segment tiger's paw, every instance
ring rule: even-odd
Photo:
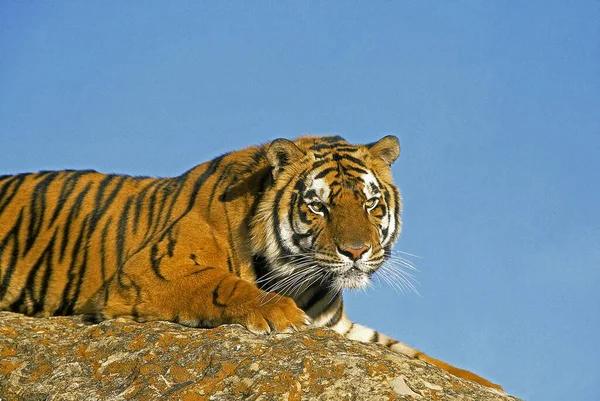
[[[305,312],[296,306],[295,302],[290,298],[268,293],[264,293],[257,301],[247,312],[240,323],[255,334],[286,333],[304,329],[311,324],[311,320]]]

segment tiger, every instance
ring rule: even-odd
[[[501,387],[471,372],[450,365],[375,330],[351,321],[345,313],[342,290],[364,288],[390,255],[401,231],[402,197],[392,178],[391,167],[400,154],[399,138],[390,135],[366,145],[352,145],[340,136],[306,136],[291,140],[282,138],[221,155],[176,177],[158,178],[98,173],[93,170],[63,170],[0,176],[0,309],[40,317],[81,314],[93,322],[123,317],[140,322],[163,320],[193,327],[209,328],[224,324],[238,324],[257,334],[293,332],[311,326],[331,329],[348,339],[379,344],[400,354],[436,365],[451,374],[496,389]]]

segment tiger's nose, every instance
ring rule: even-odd
[[[338,251],[342,254],[346,256],[355,261],[361,258],[361,256],[371,248],[370,245],[362,244],[356,244],[352,246],[338,246]]]

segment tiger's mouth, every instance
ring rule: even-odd
[[[349,269],[343,272],[338,272],[334,274],[333,279],[333,286],[339,289],[361,289],[366,287],[370,284],[371,280],[371,276],[373,272],[367,272],[362,270],[356,266],[354,266]]]
[[[326,258],[327,255],[323,255],[315,254],[313,259],[324,278],[324,282],[327,282],[331,288],[337,291],[345,289],[362,289],[370,285],[372,276],[379,268],[382,265],[373,260],[358,260],[352,261],[341,259]]]
[[[345,289],[361,289],[367,287],[371,282],[371,278],[378,269],[381,264],[370,260],[361,260],[351,261],[330,257],[333,255],[313,252],[293,257],[293,263],[285,264],[289,270],[284,273],[280,273],[280,278],[285,276],[296,277],[296,282],[299,283],[306,279],[309,286],[318,283],[328,286],[332,289],[338,291]],[[278,274],[270,274],[274,279]],[[293,282],[289,278],[287,282]]]

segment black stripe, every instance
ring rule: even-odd
[[[231,259],[229,253],[227,256],[227,260],[228,270],[230,273],[233,273],[233,268]]]
[[[40,313],[43,309],[53,269],[52,260],[53,262],[54,245],[57,235],[56,231],[48,244],[46,249],[39,259],[39,263],[41,264],[42,259],[46,256],[45,260],[46,266],[43,277],[41,279],[39,284],[41,285],[39,292],[38,298],[34,304],[34,308],[32,314]]]
[[[384,187],[383,193],[384,199],[386,204],[391,205],[391,201],[389,192],[386,187],[385,189]]]
[[[19,252],[19,241],[18,239],[19,233],[23,219],[23,208],[21,211],[14,226],[7,233],[0,243],[0,261],[6,268],[0,284],[0,300],[2,300],[6,294],[9,286],[11,278],[16,268]],[[4,263],[4,250],[8,247],[9,243],[12,243],[12,251],[8,263]]]
[[[339,160],[345,160],[350,161],[363,168],[368,169],[364,162],[361,160],[352,156],[351,156],[347,154],[344,155],[339,157]],[[335,154],[334,156],[334,160],[338,159],[338,156],[337,158]]]
[[[122,188],[125,182],[130,177],[124,176],[109,175],[102,181],[97,191],[96,196],[94,210],[94,215],[91,227],[91,232],[94,231],[97,224],[113,203],[117,195]],[[119,180],[106,199],[103,199],[104,192],[107,186],[118,177]]]
[[[149,238],[153,237],[164,225],[162,221],[163,216],[166,216],[165,210],[166,210],[165,206],[167,201],[168,195],[171,192],[169,188],[171,179],[162,179],[160,185],[156,187],[153,195],[157,196],[158,200],[158,204],[156,210],[156,214],[155,219],[153,215],[152,230]],[[147,227],[150,228],[151,226]]]
[[[158,180],[152,180],[146,185],[142,188],[136,196],[135,207],[133,221],[133,230],[134,234],[137,233],[138,228],[140,221],[141,214],[144,206],[144,202],[146,195],[150,188],[157,184]],[[153,216],[149,216],[150,220]]]
[[[88,170],[82,170],[80,171],[62,171],[67,176],[63,180],[63,182],[60,193],[50,220],[49,224],[53,225],[61,212],[70,196],[74,194],[74,190],[78,183],[81,177],[85,175],[94,173],[94,171]]]
[[[23,256],[25,256],[31,249],[41,230],[46,208],[46,196],[49,187],[59,173],[57,172],[52,172],[50,173],[46,173],[44,178],[40,182],[36,184],[31,195],[31,200],[29,208],[29,214],[30,214],[26,244],[24,249]]]
[[[168,233],[167,254],[171,259],[174,255],[174,252],[176,244],[177,244],[177,240],[172,237],[172,230],[169,230]]]
[[[0,215],[7,206],[12,200],[23,183],[27,177],[27,174],[21,174],[12,176],[7,182],[2,184],[2,187],[0,187]],[[12,189],[11,193],[8,191]]]
[[[341,193],[342,189],[341,187],[336,190],[332,190],[330,194],[329,201],[332,204],[334,204],[333,200]],[[333,189],[333,184],[332,187]]]
[[[353,153],[357,152],[359,148],[355,146],[350,145],[348,146],[337,146],[335,149],[336,152],[346,153],[348,152]]]
[[[102,205],[102,199],[104,195],[104,193],[107,187],[116,177],[115,175],[106,175],[101,181],[96,191],[95,204],[94,209],[98,209],[97,210],[101,209]]]
[[[369,174],[369,171],[366,170],[361,168],[349,165],[343,165],[342,168],[345,173],[352,172],[358,173],[361,174]]]
[[[197,196],[199,193],[200,189],[204,184],[208,178],[215,174],[223,159],[226,155],[223,155],[211,161],[204,172],[201,175],[195,182],[194,185],[188,206],[184,214],[187,214],[193,207],[195,203]]]
[[[303,239],[312,237],[313,233],[312,230],[309,229],[307,232],[303,233],[294,232],[292,235],[292,241],[294,245],[300,248],[302,248],[300,241]]]
[[[373,182],[369,182],[370,188],[374,195],[380,194],[380,188]]]
[[[189,276],[200,274],[206,271],[210,270],[214,270],[217,268],[211,267],[206,267],[192,272],[186,275]]]
[[[395,221],[396,225],[394,229],[396,233],[398,232],[398,228],[401,220],[401,208],[399,203],[401,198],[400,193],[398,189],[395,185],[391,185],[392,189],[394,193],[394,201]]]
[[[241,281],[242,280],[238,280],[234,285],[232,290],[231,291],[229,296],[228,299],[232,299],[231,298],[235,292],[237,288]]]
[[[168,188],[169,192],[165,198],[171,197],[171,202],[165,216],[165,221],[161,224],[161,229],[164,229],[170,224],[173,211],[178,203],[179,196],[182,194],[183,189],[187,187],[187,178],[185,175],[170,180],[171,182]]]
[[[97,189],[96,188],[96,193],[94,205],[94,209],[98,214],[102,214],[102,211],[107,209],[110,203],[110,199],[103,203],[104,194],[108,185],[118,176],[112,175],[106,175],[100,182]],[[113,190],[111,194],[108,198],[110,198],[115,196],[119,186],[117,183],[117,190]],[[121,177],[120,186],[123,182],[125,177]],[[93,222],[94,224],[97,222]]]
[[[300,248],[302,247],[300,243],[302,239],[311,237],[313,234],[312,228],[310,228],[305,232],[298,232],[294,225],[294,214],[293,212],[296,208],[297,215],[302,223],[306,225],[311,225],[312,221],[304,211],[302,211],[301,207],[303,203],[302,201],[297,201],[298,197],[296,193],[292,193],[292,197],[288,211],[288,218],[290,226],[293,232],[292,237],[292,241],[296,246]]]
[[[207,206],[205,210],[205,216],[208,216],[210,212],[210,209],[214,200],[217,190],[219,186],[229,174],[233,166],[232,164],[228,164],[223,170],[223,171],[215,181],[210,194]]]
[[[227,224],[227,230],[228,236],[227,240],[229,243],[229,248],[233,254],[227,253],[227,264],[231,273],[232,269],[236,276],[240,276],[241,275],[239,263],[235,260],[237,255],[235,239],[233,237],[233,228],[231,224],[231,219],[229,218],[229,214],[228,210],[227,205],[223,205],[223,211],[225,215],[225,224]],[[234,260],[230,260],[230,256],[232,256]]]
[[[311,165],[310,171],[314,171],[318,168],[322,166],[322,165],[327,163],[331,161],[332,160],[323,159],[325,160],[318,160]]]
[[[344,139],[340,137],[336,137],[340,139],[338,139],[331,141],[323,140],[323,137],[319,140],[323,143],[318,143],[310,147],[310,151],[316,152],[324,150],[332,150],[335,149],[336,151],[340,144],[344,145],[348,145]]]
[[[82,279],[81,274],[85,272],[86,258],[85,254],[87,246],[85,239],[87,232],[90,217],[88,214],[84,220],[76,240],[75,240],[71,254],[70,265],[67,271],[67,282],[63,290],[60,304],[55,313],[61,315],[73,315],[75,303],[79,294]],[[78,263],[82,250],[83,252],[82,261],[78,267]]]
[[[172,188],[168,188],[173,185],[174,187],[173,180],[180,180],[180,186],[176,194],[180,193],[184,185],[184,178],[179,177],[175,179],[161,179],[154,190],[151,198],[151,202],[148,213],[148,227],[146,227],[146,234],[142,243],[138,246],[138,250],[146,247],[151,240],[153,240],[158,232],[163,231],[158,240],[160,241],[164,240],[166,234],[170,234],[168,228],[173,226],[173,224],[183,216],[183,214],[179,216],[173,221],[171,221],[170,216],[174,207],[175,203],[172,198],[171,205],[165,214],[165,205],[168,199],[172,194]],[[161,201],[156,212],[156,219],[153,218],[155,206],[155,202],[157,193]]]
[[[155,244],[151,246],[150,255],[150,259],[152,271],[156,274],[156,276],[162,280],[166,281],[167,280],[162,274],[160,270],[160,264],[161,260],[164,255],[163,255],[159,257],[158,254],[158,246],[159,245]]]
[[[289,225],[294,233],[295,235],[294,220],[294,208],[296,204],[298,198],[298,194],[294,192],[291,195],[290,203],[288,209],[288,221]],[[293,241],[296,246],[300,246],[294,241]]]
[[[163,188],[169,184],[167,179],[158,179],[151,196],[147,214],[147,226],[145,232],[144,238],[138,248],[138,250],[147,246],[150,241],[154,238],[155,234],[159,231],[160,221],[166,197],[161,193]],[[157,208],[156,202],[158,196],[161,202]]]
[[[101,235],[100,252],[100,261],[101,275],[103,286],[107,286],[106,263],[106,241],[108,237],[108,231],[109,227],[112,222],[113,216],[110,216],[107,221],[103,228]],[[107,295],[107,290],[106,293]]]
[[[382,256],[375,258],[373,258],[369,261],[372,263],[382,263],[384,261],[385,253],[384,251],[384,253]]]
[[[71,300],[71,309],[69,312],[71,315],[79,298],[86,271],[88,266],[88,249],[89,234],[90,216],[87,216],[83,223],[83,226],[80,237],[82,238],[80,247],[75,246],[72,257],[74,261],[80,253],[82,254],[81,259],[82,258],[80,265],[77,271],[77,283],[75,284],[75,288],[74,293]],[[82,248],[82,250],[77,250],[76,252],[76,248]]]
[[[331,327],[338,323],[340,320],[343,314],[343,305],[341,302],[338,308],[335,313],[325,325],[327,327]]]
[[[167,206],[168,202],[171,198],[170,197],[174,192],[172,187],[174,178],[163,179],[165,183],[162,185],[158,194],[160,200],[160,204],[157,213],[157,218],[154,224],[154,233],[165,228],[168,222],[168,213],[172,211],[171,206]]]
[[[116,247],[117,269],[121,271],[123,267],[125,259],[125,241],[128,234],[127,228],[129,213],[133,200],[132,196],[129,196],[119,218],[117,231],[116,236]]]
[[[279,215],[280,203],[283,195],[288,189],[295,177],[291,177],[285,185],[276,193],[273,206],[273,230],[276,238],[276,242],[279,246],[280,254],[279,256],[288,256],[292,253],[283,245],[283,240],[280,229],[280,219]],[[306,173],[303,173],[297,180],[302,181],[305,177]]]
[[[320,179],[324,177],[328,174],[332,172],[337,171],[337,167],[329,167],[322,170],[314,176],[314,178],[315,180]]]
[[[330,294],[330,290],[327,288],[319,288],[319,290],[315,292],[303,306],[299,306],[306,312],[307,312],[312,308],[322,299],[329,294]]]
[[[382,237],[383,235],[382,241],[386,239],[389,233],[390,228],[394,229],[390,226],[390,215],[388,214],[388,223],[386,227],[382,227]],[[387,189],[388,188],[383,187],[382,189],[384,200],[387,205],[391,206],[391,202],[390,195]],[[392,208],[388,208],[388,213],[390,211],[389,210]]]
[[[304,204],[303,200],[299,200],[296,204],[296,208],[297,214],[301,222],[307,225],[313,224],[312,223],[312,219],[309,218],[309,213],[306,213],[303,209],[302,211],[302,207]],[[311,211],[310,214],[311,216],[315,216],[314,215]],[[293,205],[289,206],[293,208]],[[325,210],[322,212],[326,213]]]
[[[321,226],[323,227],[318,228],[316,232],[313,235],[312,242],[311,246],[316,243],[320,235],[323,233],[325,226]]]
[[[232,264],[234,272],[238,277],[242,274],[239,269],[239,264],[236,260],[237,251],[236,250],[236,243],[234,239],[233,232],[234,232],[229,215],[227,205],[223,205],[224,213],[228,230],[228,236],[229,248],[232,252],[233,261],[228,261],[228,264]],[[230,255],[228,253],[228,259]]]
[[[92,182],[88,182],[86,186],[78,195],[73,205],[70,209],[70,211],[66,221],[64,225],[63,238],[61,246],[59,258],[59,262],[62,262],[71,236],[70,230],[72,225],[74,221],[79,215],[83,201],[85,197],[91,188]]]
[[[227,277],[228,276],[224,276],[219,282],[213,291],[213,304],[219,307],[226,307],[226,304],[223,304],[218,301],[218,293],[221,286],[223,282]]]
[[[157,195],[162,187],[166,184],[164,180],[157,180],[153,186],[154,187],[152,193],[150,197],[150,201],[148,206],[147,219],[147,226],[146,230],[148,234],[149,234],[153,225],[156,203]],[[160,214],[160,208],[158,212]]]

